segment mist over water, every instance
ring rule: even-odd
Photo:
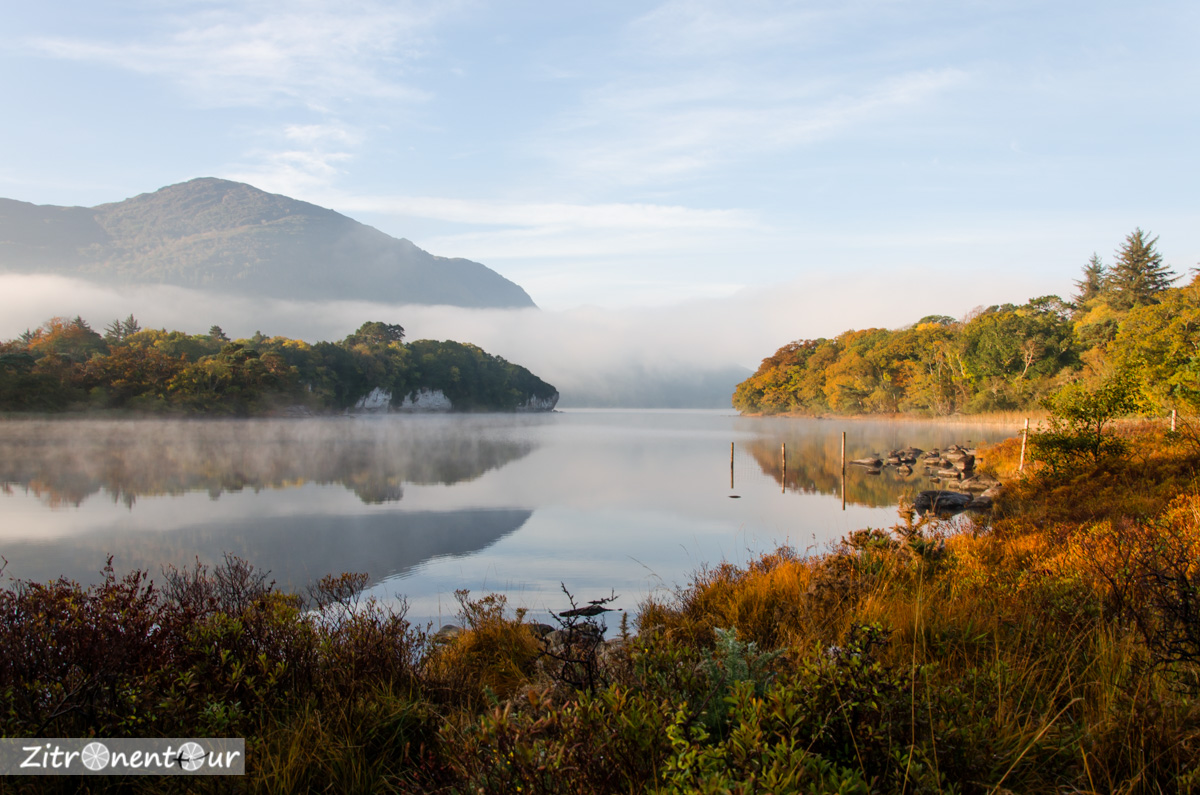
[[[772,287],[748,287],[728,296],[649,307],[498,310],[437,306],[390,305],[365,301],[302,302],[218,294],[165,286],[108,287],[65,277],[0,274],[0,338],[9,339],[53,316],[83,316],[96,328],[133,313],[144,327],[204,333],[215,323],[233,337],[251,337],[255,331],[310,341],[342,339],[369,319],[404,325],[409,339],[451,339],[470,343],[524,366],[559,389],[562,407],[728,407],[733,388],[779,347],[794,339],[835,335],[850,328],[906,326],[929,314],[961,315],[977,304],[1028,300],[1017,288],[988,273],[940,276],[935,287],[921,271],[898,269],[870,276],[870,291],[854,273],[831,272]]]
[[[560,582],[586,600],[617,591],[622,609],[633,610],[648,595],[683,584],[696,569],[725,560],[741,562],[785,542],[802,549],[819,548],[856,528],[891,526],[898,497],[929,486],[921,477],[871,476],[850,467],[845,483],[848,510],[841,511],[840,433],[847,430],[849,458],[913,444],[922,448],[1001,438],[1014,429],[949,425],[744,418],[722,411],[594,411],[532,415],[395,416],[309,420],[97,421],[6,420],[0,423],[0,543],[11,577],[47,580],[61,575],[92,583],[110,553],[119,572],[141,567],[157,578],[162,566],[216,561],[228,551],[268,570],[281,587],[298,590],[326,573],[366,571],[373,596],[408,600],[413,617],[443,621],[454,615],[454,590],[497,591],[535,612],[564,608]],[[780,444],[788,445],[787,471],[782,470]]]
[[[139,498],[204,491],[214,500],[226,493],[293,488],[307,484],[341,484],[366,504],[401,501],[405,484],[452,484],[475,478],[531,452],[529,439],[488,435],[494,424],[482,416],[419,415],[402,419],[372,416],[285,420],[16,419],[0,424],[0,482],[25,488],[50,507],[79,506],[90,496],[101,493],[131,509]],[[523,415],[510,419],[515,428],[540,421],[537,416]]]

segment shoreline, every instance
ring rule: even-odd
[[[876,422],[900,422],[969,425],[1015,425],[1019,431],[1023,426],[1025,419],[1029,419],[1031,428],[1050,416],[1044,409],[1034,411],[1020,412],[986,413],[975,415],[958,414],[946,416],[932,416],[908,413],[844,415],[836,414],[811,414],[796,412],[783,412],[774,414],[739,412],[740,417],[768,419],[806,419],[823,421]]]

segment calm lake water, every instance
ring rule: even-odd
[[[0,422],[0,552],[8,561],[5,577],[40,580],[62,577],[93,583],[110,553],[119,572],[142,567],[158,578],[163,565],[219,561],[223,552],[234,553],[265,569],[284,588],[299,588],[327,573],[368,572],[371,593],[384,599],[407,598],[410,617],[437,622],[454,620],[456,588],[479,595],[498,591],[535,614],[567,608],[560,582],[583,603],[616,592],[618,607],[632,612],[647,595],[683,584],[700,567],[726,561],[742,563],[781,544],[817,550],[857,528],[892,526],[899,497],[930,487],[922,474],[903,478],[890,469],[877,477],[848,466],[845,511],[841,499],[840,433],[846,430],[848,460],[908,445],[924,448],[998,440],[1016,433],[1016,428],[956,424],[744,418],[727,411],[568,411],[537,415],[388,416],[292,420],[167,421],[11,420]],[[786,475],[781,469],[782,444],[788,449]],[[735,452],[731,487],[730,444]]]

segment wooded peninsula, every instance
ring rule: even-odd
[[[557,390],[526,369],[465,342],[421,340],[405,344],[402,326],[375,321],[366,323],[342,341],[314,343],[257,333],[252,338],[232,340],[216,325],[207,334],[190,335],[180,331],[142,329],[133,316],[110,323],[101,335],[82,318],[55,318],[0,345],[0,411],[57,412],[72,410],[112,410],[151,414],[251,415],[342,412],[348,410],[539,411],[552,409],[558,398]]]
[[[912,413],[939,417],[1034,408],[1069,381],[1101,382],[1119,373],[1146,412],[1200,409],[1200,355],[1196,352],[1200,325],[1200,280],[1172,288],[1179,279],[1164,264],[1154,239],[1138,228],[1127,236],[1110,267],[1094,253],[1076,284],[1079,291],[1068,301],[1054,295],[1033,298],[1023,305],[1003,304],[974,310],[961,320],[939,315],[925,317],[908,327],[896,330],[873,328],[847,331],[834,338],[807,339],[789,343],[764,360],[756,373],[736,387],[732,405],[743,413],[858,414]]]

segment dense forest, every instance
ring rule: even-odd
[[[907,328],[850,330],[832,339],[799,340],[786,345],[764,360],[756,373],[736,388],[733,406],[746,413],[804,413],[881,414],[907,412],[939,416],[1022,409],[1034,406],[1070,381],[1099,382],[1120,374],[1132,382],[1145,410],[1200,410],[1200,278],[1182,287],[1171,286],[1180,279],[1165,266],[1155,238],[1136,228],[1118,249],[1111,267],[1094,253],[1076,283],[1078,291],[1069,301],[1053,295],[1034,298],[1023,305],[1003,304],[975,310],[959,321],[947,316],[926,316]]]
[[[218,325],[205,334],[191,335],[178,331],[143,329],[132,315],[109,324],[102,335],[81,318],[55,318],[0,345],[0,410],[50,412],[84,409],[100,409],[152,413],[245,415],[305,410],[317,413],[345,411],[376,389],[390,394],[392,408],[420,390],[441,390],[456,411],[513,410],[554,405],[556,390],[524,368],[465,343],[424,340],[406,343],[402,326],[370,321],[340,342],[315,343],[258,333],[248,339],[230,340]]]

